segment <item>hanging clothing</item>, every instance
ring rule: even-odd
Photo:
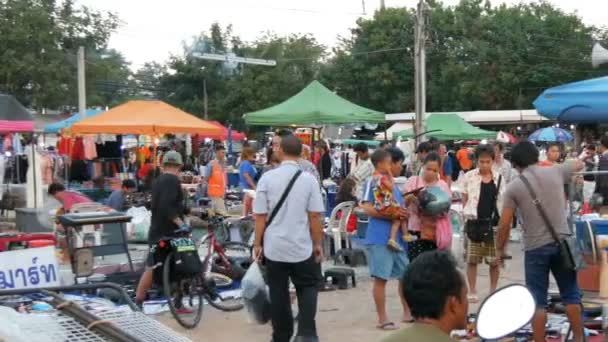
[[[70,154],[71,144],[71,139],[65,137],[61,137],[58,143],[57,150],[58,148],[58,153],[61,155],[68,155]]]
[[[39,208],[43,206],[43,180],[41,167],[43,159],[39,152],[36,150],[35,145],[29,145],[24,148],[25,157],[26,155],[29,160],[30,166],[27,171],[26,196],[26,204],[28,208]]]
[[[85,156],[83,139],[82,137],[78,137],[74,139],[74,143],[71,150],[71,154],[70,155],[72,160],[85,160]]]
[[[6,158],[3,156],[5,155],[0,155],[0,181],[2,181],[3,182],[5,178],[4,179],[6,167]],[[1,191],[0,193],[0,200],[1,198]]]
[[[18,134],[14,134],[12,140],[13,150],[15,154],[23,154],[24,152],[23,147],[21,141],[21,135],[17,133]]]
[[[3,141],[3,144],[5,151],[12,147],[12,142],[13,142],[11,134],[6,134]]]
[[[80,182],[84,182],[90,180],[90,176],[87,170],[87,166],[85,161],[81,160],[73,160],[70,166],[70,171],[69,175],[70,177],[70,181]]]
[[[151,157],[151,153],[149,148],[146,146],[141,146],[137,151],[137,160],[139,163],[139,165],[141,165],[145,164],[147,160]]]
[[[95,136],[84,136],[82,139],[83,144],[84,158],[86,160],[93,160],[97,158],[97,153],[95,141],[96,140]]]
[[[49,155],[42,155],[40,158],[40,167],[42,182],[45,185],[49,185],[49,184],[53,183],[53,179],[54,161],[53,157]]]

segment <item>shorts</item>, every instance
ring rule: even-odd
[[[563,265],[560,248],[555,242],[529,251],[525,251],[525,275],[526,285],[535,299],[537,308],[546,310],[549,284],[549,272],[551,272],[558,286],[562,301],[566,305],[581,303],[581,293],[577,284],[577,275],[576,271],[566,269]]]
[[[375,278],[384,280],[395,279],[401,279],[409,262],[406,252],[399,252],[390,250],[386,245],[367,245],[368,256],[368,260],[370,275]]]
[[[433,251],[437,250],[437,245],[435,241],[427,240],[417,240],[408,242],[408,256],[410,262],[414,261],[419,255],[425,252]]]
[[[467,242],[466,257],[466,262],[469,264],[480,264],[485,262],[488,265],[493,265],[496,261],[496,246],[495,235],[491,243],[477,242],[473,242],[469,238]]]
[[[222,215],[227,215],[227,210],[226,210],[224,198],[216,197],[211,197],[211,207],[213,210],[215,212]]]

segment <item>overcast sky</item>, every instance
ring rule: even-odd
[[[144,63],[150,61],[164,62],[171,54],[178,54],[182,52],[182,42],[209,28],[214,21],[224,26],[232,23],[236,35],[247,41],[253,41],[264,32],[273,31],[281,35],[293,33],[312,33],[323,45],[332,46],[336,44],[338,35],[346,36],[358,17],[364,16],[369,18],[379,6],[381,0],[195,0],[77,0],[77,2],[99,10],[108,10],[117,13],[124,23],[111,38],[110,47],[121,51],[132,64],[133,69],[137,69]],[[608,0],[548,0],[568,12],[577,11],[585,23],[592,24],[597,26],[608,25]],[[414,6],[418,0],[385,0],[387,6]],[[503,3],[519,3],[519,0],[493,0],[492,4]],[[460,0],[444,0],[446,4],[455,5]],[[362,9],[365,2],[365,15]]]

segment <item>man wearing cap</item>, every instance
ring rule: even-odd
[[[152,211],[151,224],[148,237],[148,242],[150,246],[154,245],[164,237],[172,236],[178,230],[185,230],[189,229],[188,225],[183,221],[183,216],[185,211],[183,191],[178,177],[183,163],[181,154],[175,151],[168,151],[163,158],[163,173],[154,182],[152,186],[151,213]],[[147,291],[151,288],[153,279],[153,270],[154,262],[152,253],[149,253],[146,263],[146,268],[140,280],[136,294],[136,302],[139,306],[145,300]]]
[[[224,199],[227,185],[227,179],[225,167],[225,148],[222,143],[215,146],[216,158],[208,164],[208,168],[207,191],[208,195],[211,200],[212,209],[219,214],[225,215],[226,211]]]

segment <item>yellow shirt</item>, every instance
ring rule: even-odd
[[[451,339],[447,334],[436,327],[432,325],[428,324],[415,323],[410,327],[398,330],[392,333],[381,340],[381,342],[455,342],[455,340]]]

